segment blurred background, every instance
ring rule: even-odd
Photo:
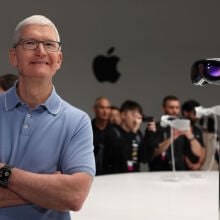
[[[0,75],[7,73],[16,73],[15,69],[10,66],[8,59],[8,51],[12,44],[12,37],[14,29],[18,22],[28,16],[35,14],[41,14],[47,16],[56,24],[61,36],[63,56],[63,63],[62,67],[55,77],[54,82],[56,89],[63,99],[84,110],[93,118],[93,112],[92,107],[95,99],[99,96],[107,96],[113,105],[120,106],[125,99],[137,100],[142,105],[146,115],[153,115],[157,120],[161,114],[161,103],[164,96],[171,94],[178,96],[182,102],[189,99],[195,99],[206,108],[219,104],[219,90],[218,86],[197,87],[192,84],[190,78],[190,67],[195,60],[208,57],[220,57],[220,41],[219,16],[220,0],[214,0],[207,1],[195,0],[178,1],[172,0],[163,1],[143,0],[116,0],[106,1],[96,0],[64,1],[50,0],[44,1],[40,0],[36,1],[21,0],[17,1],[8,0],[1,3],[0,12],[0,26],[1,30],[0,45],[0,56],[1,64]],[[92,67],[93,60],[98,55],[106,55],[110,47],[115,47],[111,55],[116,56],[120,59],[116,66],[117,70],[121,75],[119,79],[114,83],[107,81],[99,82],[95,76]]]

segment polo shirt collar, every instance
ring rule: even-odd
[[[59,97],[57,93],[56,92],[55,87],[53,86],[52,92],[50,96],[44,104],[41,104],[41,106],[44,106],[50,113],[55,115],[59,113],[61,109],[62,98],[61,100],[60,95]]]
[[[48,112],[55,115],[59,113],[61,109],[61,106],[62,100],[58,95],[55,90],[55,87],[53,86],[52,92],[50,96],[45,103],[44,103],[39,106],[42,106],[47,109]],[[17,80],[13,87],[8,90],[5,94],[5,107],[6,111],[8,111],[14,108],[20,104],[24,102],[18,97],[16,89],[17,84]]]

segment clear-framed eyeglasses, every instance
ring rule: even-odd
[[[30,39],[24,40],[26,39],[20,39],[18,43],[14,44],[13,48],[14,47],[15,49],[18,45],[22,45],[23,49],[26,50],[35,50],[39,45],[41,42],[43,45],[45,50],[49,52],[55,52],[59,51],[61,46],[61,42],[48,40],[46,41],[41,41],[34,39]]]

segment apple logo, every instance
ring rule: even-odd
[[[120,58],[116,56],[112,55],[115,49],[116,48],[112,47],[107,51],[107,55],[99,55],[95,57],[92,65],[94,74],[96,78],[99,82],[103,82],[107,81],[113,83],[115,83],[119,78],[121,74],[118,72],[117,67],[117,63],[119,62]]]

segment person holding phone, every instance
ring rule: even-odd
[[[142,154],[142,160],[149,163],[150,171],[169,171],[173,169],[172,165],[171,150],[171,143],[173,143],[174,149],[175,160],[175,164],[176,170],[187,170],[191,168],[187,166],[190,163],[186,161],[188,160],[192,163],[197,163],[202,155],[202,147],[200,143],[196,139],[195,135],[191,129],[188,129],[184,131],[173,129],[173,138],[171,138],[171,131],[170,126],[162,127],[160,121],[155,124],[155,122],[151,122],[147,128],[144,137],[143,146],[144,150]],[[164,115],[168,115],[174,117],[178,117],[180,113],[180,101],[176,96],[170,95],[165,97],[164,97],[162,105],[163,113]]]

